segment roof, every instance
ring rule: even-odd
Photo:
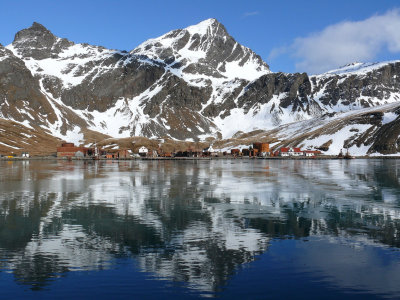
[[[278,151],[283,152],[290,152],[288,151],[292,149],[294,153],[295,152],[304,152],[299,148],[295,148],[283,147]]]

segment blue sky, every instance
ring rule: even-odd
[[[388,0],[383,1],[369,0],[336,1],[310,0],[298,1],[226,0],[186,0],[108,1],[98,0],[94,1],[28,0],[1,1],[0,8],[0,42],[4,45],[11,43],[17,30],[29,27],[34,21],[41,23],[58,36],[67,38],[75,42],[84,42],[116,49],[130,50],[149,38],[156,37],[174,29],[187,27],[208,18],[216,18],[225,26],[230,34],[239,42],[255,51],[268,63],[273,71],[318,73],[354,61],[380,61],[400,58],[400,2]]]

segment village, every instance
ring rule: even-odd
[[[154,150],[143,145],[124,149],[106,149],[95,145],[92,147],[77,146],[73,143],[67,142],[63,142],[60,146],[56,148],[53,157],[59,159],[91,159],[114,160],[141,159],[162,159],[207,158],[242,158],[246,157],[251,158],[313,158],[323,156],[320,150],[304,150],[294,147],[282,147],[276,150],[270,150],[270,143],[264,143],[256,142],[249,146],[227,150],[214,149],[212,145],[208,147],[201,149],[193,147],[189,147],[185,150],[165,152],[161,146]],[[32,158],[28,152],[21,152],[0,156],[0,158],[6,159],[21,158]]]
[[[189,148],[183,151],[164,152],[160,147],[157,149],[150,149],[141,145],[135,153],[132,149],[99,149],[96,147],[91,148],[83,147],[77,147],[72,143],[64,143],[59,147],[57,149],[57,158],[74,158],[113,159],[149,158],[213,158],[222,157],[231,158],[248,157],[255,158],[278,157],[315,157],[322,154],[317,150],[302,150],[299,148],[283,147],[275,151],[270,151],[270,143],[255,143],[247,148],[234,148],[229,151],[223,151],[213,148],[212,145],[203,149]]]

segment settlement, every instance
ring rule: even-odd
[[[201,149],[190,147],[188,149],[170,152],[163,152],[160,147],[157,149],[150,149],[144,146],[140,146],[135,152],[131,149],[97,149],[97,147],[88,148],[90,147],[75,146],[73,143],[64,143],[59,147],[57,149],[57,157],[72,158],[115,159],[126,159],[138,157],[146,158],[165,157],[169,158],[176,157],[231,157],[235,158],[242,157],[260,158],[275,157],[298,157],[311,158],[322,154],[317,150],[301,150],[300,148],[284,147],[271,151],[269,143],[263,143],[257,142],[247,147],[235,148],[225,151],[214,149],[212,145],[206,148]]]

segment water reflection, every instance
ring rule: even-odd
[[[399,291],[386,280],[364,280],[348,271],[346,276],[340,276],[346,265],[357,266],[369,273],[382,274],[386,268],[390,274],[400,274],[399,255],[391,257],[384,269],[372,247],[400,247],[400,183],[398,173],[400,166],[396,160],[317,161],[215,160],[211,161],[182,161],[68,162],[0,162],[0,271],[12,273],[16,281],[39,290],[70,271],[83,270],[100,270],[113,267],[115,260],[122,257],[133,258],[143,270],[159,278],[188,283],[191,288],[206,292],[217,292],[227,285],[227,281],[241,266],[254,261],[257,256],[267,252],[276,238],[317,238],[319,242],[300,247],[295,259],[299,265],[303,263],[314,272],[323,272],[338,286],[371,289],[377,292],[390,291],[398,296]],[[345,250],[352,261],[346,262],[343,258]],[[354,249],[363,249],[361,255],[354,255]],[[323,249],[323,255],[318,254],[318,249]],[[343,267],[331,267],[335,264]]]

